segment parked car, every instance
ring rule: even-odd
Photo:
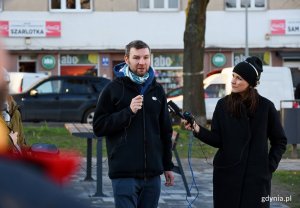
[[[261,75],[260,83],[257,87],[259,94],[271,100],[274,104],[278,112],[280,109],[280,100],[294,100],[293,85],[291,73],[290,69],[287,67],[276,67],[264,66],[263,71]],[[206,116],[207,120],[211,120],[214,111],[217,103],[219,99],[231,93],[231,83],[233,66],[229,68],[225,68],[217,73],[211,73],[211,75],[204,79],[203,84],[204,82],[205,98]],[[177,88],[167,93],[168,100],[172,100],[182,109],[183,98],[182,88]],[[288,108],[292,107],[292,103],[286,103],[282,106]]]
[[[69,122],[75,122],[92,123],[94,115],[95,108],[99,95],[104,87],[111,81],[101,77],[83,76],[53,76],[44,79],[33,86],[24,93],[16,94],[12,95],[20,107],[23,121],[46,121]]]
[[[210,83],[211,79],[207,79],[209,80],[204,80],[204,96],[205,100],[206,116],[208,121],[212,120],[212,116],[217,100],[225,96],[225,92],[224,88],[225,88],[223,83],[219,83],[215,81],[218,81],[214,79],[215,83],[211,84],[206,84],[207,82]],[[166,94],[167,98],[168,101],[172,100],[181,110],[183,106],[183,89],[184,88],[181,87],[173,89]]]
[[[33,85],[44,78],[48,77],[48,75],[43,73],[36,73],[18,72],[9,72],[10,78],[10,93],[14,94],[19,93],[25,92],[27,90]]]

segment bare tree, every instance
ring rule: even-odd
[[[184,98],[183,103],[183,109],[191,112],[196,116],[196,120],[202,124],[206,123],[206,116],[204,99],[203,78],[203,65],[205,45],[205,38],[206,16],[206,10],[209,0],[189,0],[187,9],[186,10],[186,16],[187,14],[184,36],[184,53],[183,74],[184,78],[183,95]]]

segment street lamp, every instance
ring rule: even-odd
[[[248,4],[249,0],[246,0],[245,5],[245,57],[249,57],[249,53],[248,42]]]

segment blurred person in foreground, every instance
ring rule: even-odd
[[[277,168],[282,156],[286,149],[287,140],[283,129],[280,122],[278,113],[273,103],[269,100],[259,95],[255,88],[259,82],[260,76],[263,71],[261,59],[254,57],[249,57],[245,61],[241,62],[234,67],[232,77],[232,90],[231,94],[219,100],[214,112],[210,131],[196,123],[192,126],[185,120],[186,129],[192,130],[195,136],[205,143],[218,149],[213,162],[214,169],[213,174],[213,190],[214,208],[221,208],[228,207],[233,208],[265,208],[270,206],[270,202],[264,199],[270,195],[272,174]],[[270,142],[270,150],[267,143]]]
[[[3,68],[5,60],[6,55],[4,49],[3,51],[3,46],[1,42],[0,43],[0,106],[2,107],[4,104],[6,100],[5,90],[6,86],[5,78]],[[9,148],[9,139],[10,141],[9,134],[10,132],[5,121],[1,115],[0,118],[0,154],[3,153],[7,152]]]
[[[3,68],[4,84],[3,95],[6,99],[4,103],[2,105],[2,117],[6,123],[8,128],[10,132],[9,134],[11,141],[11,146],[14,151],[19,151],[17,152],[21,153],[23,148],[25,148],[26,144],[23,130],[23,126],[20,112],[19,111],[18,107],[12,96],[9,95],[9,89],[10,79],[9,74],[5,68]]]
[[[0,118],[0,193],[0,208],[7,208],[64,208],[68,207],[77,208],[86,208],[87,206],[65,194],[60,187],[52,181],[46,175],[54,173],[49,171],[50,167],[49,162],[48,164],[38,158],[35,160],[31,160],[22,156],[16,157],[10,153],[11,146],[9,134],[10,134],[10,130],[7,126],[6,122],[1,115]],[[4,62],[7,57],[4,51],[0,41],[0,106],[3,106],[6,101],[7,95],[7,80],[5,77],[4,66]],[[73,161],[64,161],[59,157],[53,162],[57,163],[51,167],[54,169],[64,165],[73,165]],[[42,168],[47,168],[46,173],[42,173]],[[45,161],[50,161],[49,156]]]
[[[148,45],[142,41],[138,40],[130,42],[126,47],[125,52],[125,62],[114,67],[114,72],[117,78],[104,88],[99,98],[95,112],[93,124],[94,133],[98,136],[106,136],[107,151],[109,168],[109,176],[112,182],[116,208],[157,208],[161,189],[161,182],[160,175],[164,173],[166,181],[165,186],[172,186],[174,183],[174,177],[172,171],[173,167],[171,145],[172,128],[168,110],[166,97],[162,86],[156,82],[153,69],[150,65],[150,49]]]

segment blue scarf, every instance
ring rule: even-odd
[[[132,81],[138,84],[142,84],[146,82],[149,77],[149,73],[148,72],[142,77],[139,76],[133,73],[129,68],[127,64],[123,67],[123,69],[122,70],[125,76],[129,77]]]
[[[140,88],[140,94],[143,95],[146,93],[149,88],[149,87],[155,78],[154,70],[150,65],[148,72],[142,77],[140,77],[136,75],[132,72],[129,69],[128,65],[124,62],[115,66],[114,69],[113,69],[116,76],[117,77],[127,77],[135,83],[139,84]]]

